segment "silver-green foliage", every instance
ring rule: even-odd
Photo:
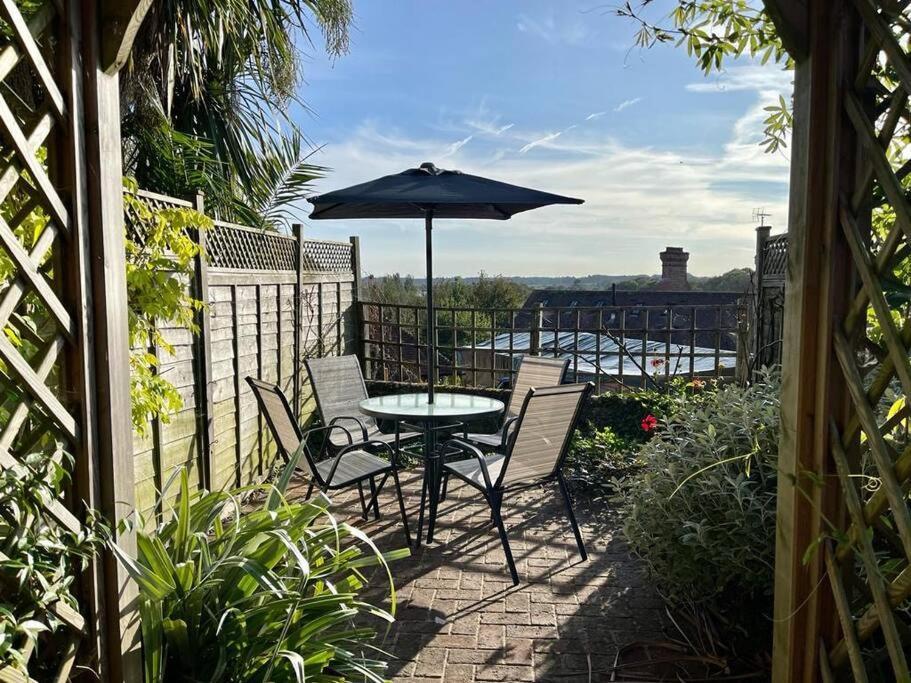
[[[653,438],[643,446],[639,458],[644,467],[627,480],[619,496],[625,515],[624,532],[633,550],[647,562],[661,592],[672,601],[710,602],[724,593],[728,600],[732,592],[743,599],[758,598],[772,591],[779,423],[779,380],[773,373],[766,373],[761,380],[746,388],[730,384],[691,395],[679,394]]]
[[[190,492],[185,471],[181,478],[181,493],[172,517],[150,532],[138,531],[138,558],[134,559],[115,547],[116,554],[139,585],[146,682],[199,681],[247,682],[381,680],[385,666],[370,643],[374,630],[354,625],[355,616],[369,614],[391,622],[396,597],[387,566],[392,606],[390,612],[362,601],[358,595],[366,583],[359,569],[380,564],[407,554],[408,550],[382,554],[361,531],[332,517],[322,496],[309,502],[291,502],[283,496],[293,468],[293,459],[276,486],[263,486],[265,497],[258,509],[242,512],[239,501],[251,488],[225,492]]]

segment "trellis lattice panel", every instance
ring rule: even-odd
[[[821,532],[807,551],[810,565],[819,567],[819,594],[810,597],[822,616],[808,622],[800,642],[818,644],[819,674],[823,680],[911,680],[911,507],[908,492],[911,481],[911,412],[904,401],[911,393],[911,312],[905,292],[911,282],[911,209],[907,138],[911,87],[908,3],[867,0],[838,0],[814,5],[815,37],[830,27],[825,42],[813,42],[813,74],[830,73],[832,99],[807,100],[816,110],[808,130],[830,124],[841,127],[824,142],[831,151],[825,166],[811,150],[807,164],[828,169],[837,188],[826,210],[827,224],[809,217],[810,231],[824,224],[824,244],[808,245],[818,250],[829,290],[824,291],[822,325],[831,325],[820,350],[833,360],[831,368],[822,380],[845,400],[833,403],[819,418],[819,434],[824,446],[814,474],[803,483],[803,496],[818,503],[813,512]],[[805,254],[800,255],[804,269],[814,262]],[[810,90],[824,85],[816,75]],[[838,109],[830,118],[825,113],[834,103]],[[775,590],[787,590],[787,584],[779,580]]]
[[[79,73],[70,69],[67,56],[73,45],[67,21],[67,2],[22,3],[0,0],[0,191],[0,356],[0,469],[21,480],[41,455],[50,459],[60,449],[75,458],[59,459],[73,488],[73,498],[84,493],[77,478],[80,463],[85,462],[84,384],[75,378],[86,351],[79,256],[84,245],[84,229],[72,199],[78,194],[66,169],[83,160],[70,134],[82,113],[72,87]],[[9,623],[28,618],[47,626],[63,624],[50,635],[14,637],[13,647],[24,659],[17,668],[10,665],[9,650],[0,655],[0,680],[27,681],[39,676],[67,681],[79,655],[90,665],[96,655],[85,617],[68,598],[48,604],[37,598],[31,608],[23,602],[29,594],[49,589],[26,578],[23,588],[9,589],[28,574],[20,573],[21,553],[30,550],[39,562],[45,562],[39,540],[52,538],[52,528],[79,535],[83,505],[73,499],[74,515],[63,501],[43,494],[39,512],[29,517],[4,544],[0,557],[0,581],[6,589],[3,620],[9,637],[16,628]],[[6,524],[21,521],[16,497],[4,497],[0,510]],[[80,607],[94,619],[92,600],[86,600]],[[76,578],[72,598],[85,597]],[[73,576],[59,576],[58,581],[73,581]]]

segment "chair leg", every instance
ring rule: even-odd
[[[310,481],[304,500],[309,500],[313,492],[314,486],[314,482]]]
[[[393,467],[392,470],[392,474],[395,486],[406,538],[406,542],[409,547],[411,546],[411,539],[407,515],[398,475],[397,468]]]
[[[422,480],[422,489],[417,531],[416,544],[420,546],[423,532],[423,524],[427,493],[427,487],[426,472]]]
[[[368,517],[368,513],[367,506],[364,494],[362,482],[358,480],[357,485],[361,504],[362,512],[361,516],[364,521],[367,521]]]
[[[448,472],[444,472],[442,480],[442,487],[440,499],[441,502],[445,501],[447,496],[448,486],[449,477]]]
[[[519,579],[514,560],[509,543],[501,514],[502,500],[503,497],[502,492],[491,492],[489,500],[493,517],[497,526],[511,576],[514,585],[519,585]]]
[[[572,508],[572,504],[570,494],[561,473],[557,478],[566,509],[568,515],[581,557],[583,561],[587,560],[587,554],[578,524]]]
[[[378,489],[375,481],[375,477],[370,477],[371,505],[373,509],[375,521],[380,519],[380,515],[378,503]]]

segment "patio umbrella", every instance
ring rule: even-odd
[[[426,256],[426,284],[428,367],[428,386],[429,402],[433,403],[436,360],[434,338],[432,246],[432,226],[434,218],[479,219],[505,220],[521,212],[553,204],[582,204],[582,200],[530,189],[452,170],[437,169],[433,163],[423,163],[420,167],[309,198],[314,207],[311,219],[423,218],[425,222]]]

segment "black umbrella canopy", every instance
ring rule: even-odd
[[[583,200],[540,191],[451,170],[438,169],[433,163],[424,163],[419,167],[342,189],[309,198],[309,202],[315,206],[309,218],[316,219],[394,218],[422,218],[432,209],[434,218],[483,219],[505,220],[517,213],[553,204],[582,204]]]
[[[425,224],[427,332],[426,339],[428,402],[434,403],[434,383],[436,379],[435,318],[433,299],[432,224],[434,218],[477,219],[505,220],[517,213],[554,204],[582,204],[583,200],[539,191],[451,170],[437,169],[433,163],[423,163],[420,167],[307,199],[315,207],[309,216],[313,219],[424,218]]]

